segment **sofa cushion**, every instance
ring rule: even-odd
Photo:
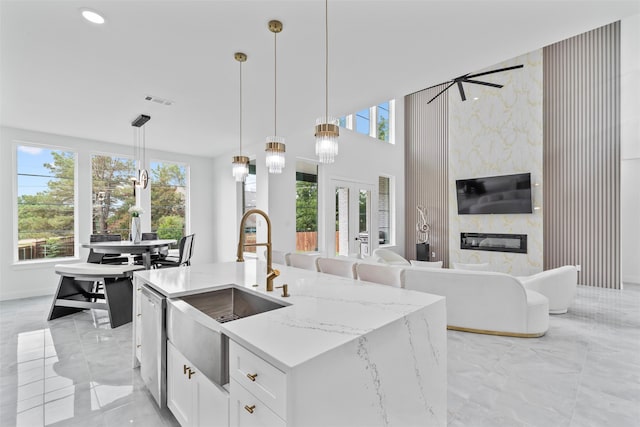
[[[434,262],[424,261],[410,260],[411,265],[412,267],[421,268],[442,268],[443,262],[441,261],[432,261]]]
[[[488,263],[459,263],[453,262],[452,265],[453,265],[453,269],[461,270],[480,271],[491,271]]]

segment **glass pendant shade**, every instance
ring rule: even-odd
[[[233,156],[232,167],[232,172],[236,182],[243,182],[248,175],[249,171],[249,158],[245,156]]]
[[[266,154],[266,164],[269,173],[276,174],[280,174],[285,166],[285,145],[283,137],[276,136],[272,136],[266,138],[266,146],[265,150]]]
[[[317,155],[321,163],[333,163],[338,153],[339,121],[332,117],[322,117],[316,120],[315,133],[316,144],[315,149]]]

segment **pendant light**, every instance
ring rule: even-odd
[[[247,55],[241,52],[236,52],[234,55],[235,60],[239,62],[239,140],[239,155],[233,156],[232,165],[232,172],[236,182],[244,182],[249,172],[249,158],[242,155],[242,77],[242,63],[247,61]]]
[[[136,162],[138,167],[137,176],[131,178],[133,186],[133,194],[135,197],[136,191],[136,187],[140,189],[146,189],[148,185],[148,172],[145,168],[146,162],[146,136],[144,126],[150,119],[150,116],[141,114],[131,124],[134,129],[134,141],[133,145],[134,151],[134,162]]]
[[[333,163],[338,152],[339,123],[337,119],[328,115],[328,56],[329,46],[328,33],[328,2],[325,0],[325,116],[317,119],[315,129],[316,146],[315,149],[321,163]]]
[[[270,136],[266,138],[266,146],[265,150],[266,154],[266,163],[269,173],[276,174],[280,174],[285,166],[285,148],[284,137],[277,136],[277,41],[276,43],[277,34],[281,32],[283,28],[281,21],[273,20],[268,23],[269,32],[270,30],[274,35],[274,136]]]

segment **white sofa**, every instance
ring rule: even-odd
[[[521,337],[539,337],[547,333],[549,322],[549,299],[536,291],[526,289],[518,279],[507,274],[494,272],[458,270],[451,269],[406,268],[404,274],[404,288],[430,293],[446,297],[447,321],[449,329],[480,333]]]
[[[549,314],[563,314],[567,312],[568,308],[576,294],[577,284],[577,270],[575,266],[569,265],[541,272],[531,276],[518,278],[523,284],[526,289],[535,291],[545,296],[549,299]]]

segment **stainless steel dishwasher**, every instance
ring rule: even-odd
[[[148,389],[161,409],[166,406],[166,344],[165,317],[166,298],[145,285],[141,290],[140,313],[141,318],[140,345],[141,358],[140,363],[140,374]]]

